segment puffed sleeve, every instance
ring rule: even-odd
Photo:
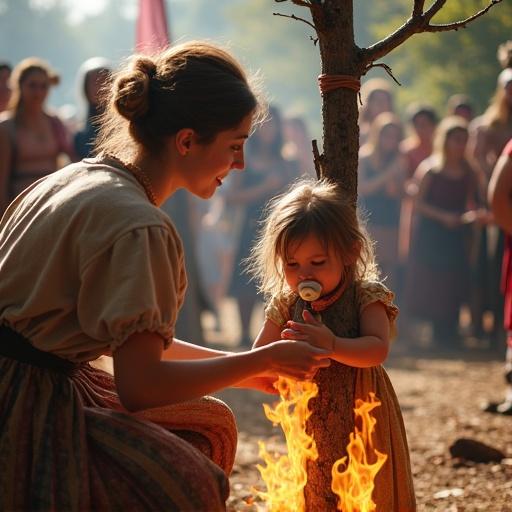
[[[399,311],[398,307],[393,303],[394,297],[394,293],[388,289],[385,285],[377,281],[367,281],[361,283],[358,290],[359,308],[360,314],[370,304],[376,302],[380,302],[384,305],[390,324],[390,332],[393,339],[396,335],[396,321]]]
[[[183,253],[181,241],[176,233],[165,227],[156,226],[135,229],[123,234],[106,249],[101,251],[85,264],[81,272],[81,282],[78,300],[78,320],[84,332],[91,338],[107,342],[112,353],[133,333],[147,331],[158,333],[164,340],[164,348],[168,346],[174,334],[174,327],[179,309],[182,303],[186,288],[186,278]]]
[[[282,295],[274,295],[269,302],[265,308],[265,318],[270,320],[281,328],[291,317],[290,314],[290,309],[294,299],[293,295],[287,294]]]

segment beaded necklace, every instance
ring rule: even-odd
[[[150,202],[155,206],[157,206],[156,197],[152,186],[151,181],[145,172],[138,166],[132,163],[125,162],[117,157],[107,153],[106,158],[115,162],[124,168],[131,172],[137,181],[143,188]]]

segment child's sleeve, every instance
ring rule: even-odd
[[[390,324],[391,339],[396,336],[396,321],[399,311],[398,307],[393,302],[395,296],[393,292],[388,289],[385,285],[377,281],[368,281],[360,283],[359,292],[359,310],[360,315],[368,305],[376,302],[380,302],[384,305]]]
[[[286,322],[290,319],[290,313],[289,313],[291,304],[290,302],[290,298],[282,295],[280,296],[273,296],[270,300],[265,308],[265,318],[271,321],[280,327],[283,327]]]

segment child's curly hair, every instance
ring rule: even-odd
[[[353,205],[337,185],[325,179],[317,181],[310,179],[304,179],[292,185],[288,191],[272,199],[266,207],[264,220],[256,242],[246,263],[247,271],[257,280],[260,290],[267,298],[283,292],[286,288],[283,262],[287,260],[287,253],[292,243],[299,242],[309,235],[314,234],[328,248],[332,248],[342,260],[346,260],[349,254],[349,262],[345,264],[345,274],[349,280],[374,280],[379,277],[374,257],[373,244],[361,222]]]

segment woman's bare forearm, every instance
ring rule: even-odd
[[[197,345],[174,338],[171,344],[165,352],[168,359],[179,360],[185,360],[204,359],[208,358],[226,356],[228,352],[209,348]]]
[[[120,376],[114,360],[117,387],[122,403],[130,410],[138,410],[166,405],[199,398],[223,388],[228,387],[264,371],[266,367],[266,361],[263,354],[259,355],[252,353],[245,352],[236,354],[223,354],[223,357],[213,357],[205,359],[170,361],[157,361],[131,373],[124,378]]]

